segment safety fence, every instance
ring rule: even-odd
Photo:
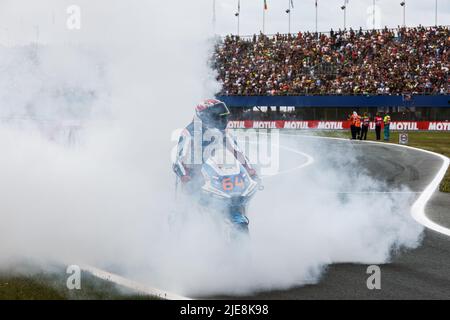
[[[229,129],[276,129],[311,130],[345,130],[350,129],[350,121],[286,121],[282,120],[276,121],[261,121],[245,120],[243,121],[231,121],[227,124]],[[406,122],[392,122],[390,125],[390,129],[396,131],[450,131],[450,122],[408,121]],[[375,129],[375,122],[370,122],[370,129]]]
[[[392,107],[396,106],[413,107],[450,107],[450,95],[367,95],[351,96],[323,95],[317,96],[299,95],[297,96],[218,96],[217,98],[225,102],[230,107],[242,107],[246,108],[260,106],[292,106],[297,108],[306,107],[362,107]]]

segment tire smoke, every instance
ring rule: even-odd
[[[170,139],[173,130],[184,126],[191,120],[193,107],[199,100],[212,96],[219,88],[207,63],[212,51],[210,1],[80,1],[82,23],[79,31],[68,31],[65,27],[67,1],[42,0],[37,4],[15,0],[2,3],[3,22],[10,23],[8,42],[0,47],[0,195],[0,268],[10,268],[25,260],[49,267],[54,263],[89,264],[116,272],[147,284],[186,295],[245,294],[260,290],[287,288],[318,281],[326,265],[337,262],[380,263],[389,261],[392,252],[401,248],[413,248],[419,245],[422,228],[409,218],[410,195],[395,197],[370,193],[387,187],[348,159],[355,151],[342,152],[328,149],[322,143],[283,141],[291,147],[311,151],[318,163],[290,174],[266,179],[266,190],[255,198],[250,208],[251,241],[240,245],[225,243],[206,217],[181,196],[174,200],[174,176],[171,171],[170,154],[174,144]],[[367,195],[358,197],[339,195],[347,186],[359,180],[365,180]],[[184,225],[175,232],[168,227],[167,219],[174,210],[185,216]],[[12,12],[21,12],[23,24],[14,25]],[[290,152],[282,152],[281,161],[294,157]],[[38,40],[34,31],[36,25],[40,26]],[[49,18],[54,10],[56,14],[54,22]]]

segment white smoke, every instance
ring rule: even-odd
[[[72,2],[46,0],[34,5],[24,1],[2,1],[2,14],[10,24],[6,46],[0,47],[0,149],[2,153],[0,160],[0,268],[25,259],[47,264],[58,262],[73,264],[86,263],[116,271],[147,284],[183,294],[203,295],[221,293],[241,294],[263,289],[282,288],[317,281],[325,265],[335,262],[386,262],[394,248],[417,246],[422,228],[410,220],[407,208],[401,206],[403,199],[371,195],[343,199],[335,193],[358,179],[364,180],[368,191],[379,190],[382,185],[363,173],[352,176],[353,170],[341,155],[316,150],[316,155],[331,161],[318,164],[320,170],[305,169],[281,178],[274,177],[266,181],[266,190],[255,198],[250,211],[252,237],[250,243],[240,248],[226,244],[209,222],[186,203],[179,201],[178,211],[190,218],[175,235],[168,229],[167,218],[174,209],[174,178],[170,165],[171,131],[190,122],[195,103],[214,94],[218,87],[207,64],[211,51],[211,1],[78,1],[82,14],[82,30],[68,31],[65,27],[66,9]],[[21,15],[16,30],[12,26],[18,11]],[[305,143],[296,147],[303,149],[312,147]],[[288,158],[293,156],[288,152],[282,155]],[[53,11],[56,18],[50,23]]]
[[[249,210],[251,241],[239,248],[224,244],[203,221],[191,217],[190,225],[184,231],[179,242],[175,242],[177,249],[166,252],[164,265],[172,267],[154,277],[174,289],[184,293],[202,296],[210,294],[250,294],[255,291],[275,289],[286,289],[296,285],[315,283],[319,281],[325,267],[332,263],[355,263],[378,264],[389,262],[393,255],[405,249],[415,248],[420,244],[423,227],[415,222],[408,211],[415,197],[406,187],[391,188],[385,182],[374,179],[360,162],[363,154],[349,143],[343,143],[335,147],[325,140],[297,137],[284,137],[280,138],[281,171],[279,175],[264,178],[265,189],[256,196]],[[306,161],[305,156],[294,153],[290,150],[300,150],[314,156],[315,162],[310,166],[292,170]],[[181,261],[181,265],[173,266]]]

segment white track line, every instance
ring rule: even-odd
[[[299,151],[282,145],[277,145],[278,147],[297,154],[304,156],[307,160],[306,162],[296,167],[282,171],[279,172],[274,174],[268,175],[264,178],[269,178],[275,176],[283,174],[291,173],[294,171],[305,168],[306,167],[313,164],[315,160],[314,159],[313,157],[308,154]]]
[[[83,271],[87,272],[98,278],[108,281],[129,289],[133,290],[139,293],[148,295],[168,300],[192,300],[186,297],[175,294],[162,290],[143,285],[139,283],[130,280],[115,274],[110,273],[100,269],[90,266],[85,265],[80,267]]]
[[[430,154],[444,160],[442,165],[432,182],[428,185],[415,202],[411,208],[411,214],[415,220],[424,226],[432,230],[450,237],[450,229],[437,224],[427,217],[425,210],[426,205],[439,187],[440,183],[444,177],[447,170],[450,164],[450,159],[443,155],[437,153],[422,149],[404,145],[383,142],[371,141],[357,141],[343,138],[325,137],[301,135],[302,137],[337,140],[360,143],[370,143],[374,144],[392,146],[401,148],[405,148]],[[282,134],[282,135],[299,137],[299,135],[287,134]]]
[[[313,157],[308,154],[305,153],[292,148],[277,144],[273,144],[271,145],[294,153],[304,156],[307,160],[306,162],[300,165],[293,168],[282,171],[272,174],[268,174],[264,176],[265,180],[267,178],[271,178],[271,177],[283,174],[291,173],[294,171],[305,168],[306,167],[313,164],[315,161]],[[249,143],[253,144],[257,144],[257,142],[254,142],[250,141]],[[242,138],[241,140],[237,141],[243,142]]]

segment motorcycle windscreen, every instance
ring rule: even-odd
[[[208,168],[205,172],[212,178],[211,180],[214,187],[220,191],[233,196],[240,196],[246,191],[250,183],[248,176],[245,169],[242,166],[236,159],[232,153],[224,149],[220,149],[213,153],[215,154],[205,162]]]

